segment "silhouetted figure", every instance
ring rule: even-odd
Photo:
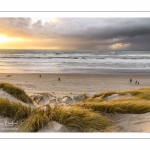
[[[139,82],[138,83],[139,85]]]
[[[40,76],[41,78],[41,73]]]
[[[130,79],[130,84],[132,81],[132,79]]]
[[[60,78],[58,78],[58,81],[60,81]]]
[[[137,81],[134,83],[137,84]]]
[[[7,77],[11,77],[13,75],[7,75]]]

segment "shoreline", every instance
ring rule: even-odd
[[[74,69],[70,68],[71,69],[65,68],[66,69],[58,68],[54,68],[56,69],[52,69],[50,73],[50,71],[41,73],[44,74],[85,74],[105,75],[109,74],[107,75],[128,75],[132,74],[137,75],[137,74],[144,75],[150,75],[150,70],[146,69],[110,69],[112,68],[108,69],[92,69],[78,68]],[[41,72],[33,72],[29,71],[27,72],[28,71],[13,70],[12,72],[9,70],[5,71],[7,70],[1,70],[4,72],[0,72],[0,74],[39,74],[43,71],[41,69]]]

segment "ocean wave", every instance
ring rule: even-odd
[[[150,53],[146,52],[145,53],[139,52],[138,51],[135,55],[134,52],[125,52],[119,51],[111,53],[107,51],[105,52],[94,51],[90,53],[85,52],[79,53],[79,51],[77,52],[68,52],[64,51],[58,52],[52,52],[43,53],[43,51],[40,51],[40,53],[10,53],[4,54],[6,53],[0,53],[0,68],[1,70],[5,70],[5,68],[10,69],[23,70],[27,72],[39,72],[37,71],[51,72],[58,71],[64,69],[74,69],[78,68],[82,70],[83,69],[92,69],[90,70],[99,69],[134,69],[132,70],[137,69],[143,70],[145,69],[150,70]]]
[[[133,59],[133,60],[136,59],[150,59],[150,54],[123,54],[125,55],[121,54],[116,54],[116,52],[114,56],[114,54],[108,55],[110,54],[86,54],[88,53],[82,54],[61,54],[52,53],[48,54],[0,54],[0,58],[7,59],[7,58],[12,59],[16,59],[20,58],[25,59],[123,59],[121,60],[126,59],[130,59],[128,60]]]

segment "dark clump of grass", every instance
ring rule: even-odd
[[[34,109],[29,117],[24,121],[20,123],[18,127],[19,131],[24,132],[36,132],[40,129],[44,127],[51,119],[52,118],[51,113],[51,108],[48,106],[46,106],[46,110],[38,108]]]
[[[86,109],[81,108],[77,107],[74,107],[66,108],[59,106],[57,106],[53,108],[53,111],[52,120],[58,121],[60,123],[68,127],[75,129],[79,132],[87,132],[98,131],[102,131],[106,129],[107,128],[112,125],[112,122],[108,119],[106,117],[102,116],[99,114]]]
[[[95,94],[91,97],[94,98],[96,98],[101,96],[103,94]]]
[[[115,91],[108,91],[110,92],[105,92],[101,94],[101,98],[103,99],[107,97],[108,96],[115,94],[117,94],[117,92]]]
[[[86,99],[90,97],[85,93],[83,94],[82,94],[85,98]]]
[[[14,102],[10,102],[10,101],[6,99],[0,98],[0,115],[1,115],[5,117],[9,117],[13,119],[15,121],[21,120],[26,118],[30,115],[31,111],[31,108],[27,107],[24,106],[19,103]]]
[[[101,99],[105,99],[104,98],[113,94],[117,94],[117,92],[115,91],[111,91],[107,92],[104,92],[100,94],[97,94],[93,95],[92,99],[93,98],[101,97]]]
[[[0,88],[1,88],[8,93],[13,96],[22,101],[26,103],[32,103],[32,99],[26,94],[24,90],[11,84],[7,83],[0,83]]]

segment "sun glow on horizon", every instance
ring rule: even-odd
[[[14,42],[19,42],[23,40],[24,39],[20,38],[9,37],[5,35],[0,34],[0,44]]]

